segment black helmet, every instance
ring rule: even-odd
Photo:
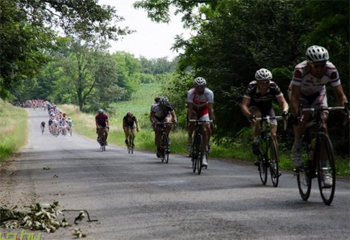
[[[155,103],[158,103],[161,97],[158,96],[154,98]]]

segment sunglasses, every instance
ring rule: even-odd
[[[259,84],[269,84],[271,82],[267,80],[268,81],[258,81]]]
[[[202,90],[206,87],[202,86],[196,86],[195,89],[198,90]]]
[[[321,68],[323,68],[327,65],[325,64],[312,64],[312,67],[316,69]]]

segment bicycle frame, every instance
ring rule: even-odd
[[[170,147],[169,144],[169,137],[167,133],[166,134],[166,129],[167,125],[171,125],[174,123],[164,122],[156,122],[156,126],[161,128],[160,129],[161,133],[160,140],[162,152],[162,162],[164,162],[164,160],[167,164],[169,160]]]
[[[267,174],[268,168],[270,171],[271,179],[274,187],[277,187],[278,185],[280,173],[279,172],[278,159],[277,144],[271,134],[271,120],[278,120],[284,118],[281,116],[270,117],[268,114],[266,117],[259,117],[255,119],[260,123],[259,137],[258,135],[259,141],[259,145],[260,153],[258,156],[258,169],[261,181],[263,185],[266,185],[267,179]],[[286,121],[284,121],[284,129],[286,129]]]
[[[99,127],[98,130],[98,137],[100,145],[102,151],[105,151],[106,143],[106,135],[107,127]]]
[[[195,123],[194,140],[192,146],[192,154],[191,152],[192,164],[193,172],[197,172],[198,176],[199,175],[201,174],[201,170],[203,166],[202,161],[203,163],[203,157],[205,153],[207,155],[206,151],[203,151],[203,136],[202,125],[206,123],[211,123],[212,121],[213,120],[207,121],[196,120],[190,119],[189,122],[193,122]],[[207,168],[207,166],[204,167]]]
[[[133,154],[134,146],[134,136],[133,136],[131,127],[128,126],[128,133],[129,131],[128,140],[128,152],[129,154]]]

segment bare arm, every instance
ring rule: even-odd
[[[188,103],[188,119],[192,119],[193,107],[193,103]]]
[[[283,111],[284,112],[288,112],[289,108],[288,104],[285,99],[283,95],[282,95],[278,97],[277,100],[281,107],[282,107]]]
[[[338,100],[338,104],[341,106],[345,106],[346,101],[347,103],[347,98],[345,94],[344,93],[342,86],[343,85],[338,85],[333,88],[335,92],[335,94]]]
[[[299,106],[299,100],[301,93],[301,88],[300,86],[292,85],[291,100],[291,110],[294,117],[298,116]]]
[[[250,99],[248,98],[243,97],[241,105],[241,112],[248,118],[251,113],[250,112],[248,108],[248,107],[250,103]]]
[[[209,118],[210,120],[214,120],[215,119],[214,114],[214,106],[213,108],[214,103],[208,103],[209,113]]]

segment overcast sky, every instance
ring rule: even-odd
[[[117,15],[122,16],[126,19],[120,23],[122,26],[127,26],[131,29],[137,31],[126,36],[121,40],[117,42],[109,42],[112,46],[110,52],[123,51],[133,54],[137,58],[141,56],[148,58],[146,59],[168,57],[168,60],[172,60],[178,54],[170,49],[174,43],[174,39],[176,35],[184,34],[185,38],[190,37],[189,30],[183,28],[181,21],[180,16],[172,16],[171,22],[168,24],[152,22],[147,16],[146,10],[140,9],[134,9],[132,5],[137,0],[99,0],[99,4],[115,6],[117,10]]]

